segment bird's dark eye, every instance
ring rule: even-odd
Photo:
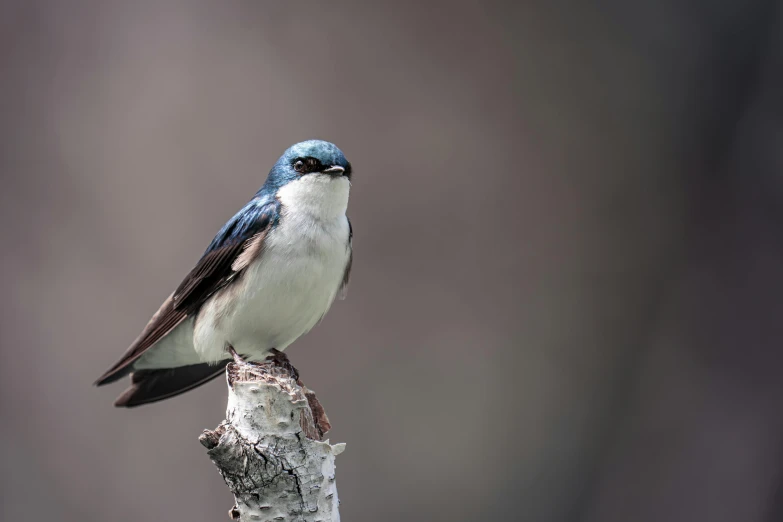
[[[293,166],[294,170],[301,173],[305,172],[306,169],[304,161],[299,160],[295,162]]]

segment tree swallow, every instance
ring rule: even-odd
[[[196,265],[156,313],[119,361],[97,380],[96,385],[104,385],[131,374],[131,385],[115,402],[115,406],[130,407],[165,399],[192,389],[218,376],[234,353],[249,361],[259,360],[284,349],[320,321],[338,295],[344,296],[352,265],[352,227],[346,215],[350,187],[351,165],[335,145],[318,139],[294,144],[280,158],[270,171],[265,183],[250,201],[221,228]]]

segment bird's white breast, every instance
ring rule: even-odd
[[[323,174],[311,174],[289,183],[278,191],[281,213],[280,222],[267,235],[260,255],[247,268],[238,280],[221,291],[202,307],[194,327],[194,345],[201,361],[211,362],[226,358],[225,346],[230,343],[240,354],[260,359],[272,348],[283,349],[314,326],[328,310],[339,290],[350,253],[348,220],[345,215],[350,187],[347,178],[336,178]]]

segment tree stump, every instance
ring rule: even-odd
[[[213,431],[205,430],[199,439],[235,497],[235,505],[229,512],[231,519],[243,521],[270,521],[339,522],[338,498],[335,480],[335,457],[344,450],[345,444],[330,445],[323,437],[330,427],[328,419],[316,396],[299,381],[297,373],[286,359],[271,358],[262,363],[233,362],[228,364],[226,371],[229,392],[226,419]]]

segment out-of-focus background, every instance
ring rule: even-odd
[[[0,519],[76,521],[224,521],[232,499],[196,437],[223,419],[226,390],[222,379],[173,400],[128,411],[110,405],[124,385],[95,389],[91,382],[119,356],[200,255],[219,227],[252,196],[284,148],[315,136],[338,143],[356,168],[349,211],[354,224],[355,267],[348,299],[335,305],[323,323],[287,351],[308,385],[317,391],[334,425],[330,440],[348,443],[337,465],[344,521],[770,521],[783,519],[783,145],[783,11],[776,1],[442,2],[166,2],[18,0],[0,6],[0,230],[3,298],[0,320]]]

